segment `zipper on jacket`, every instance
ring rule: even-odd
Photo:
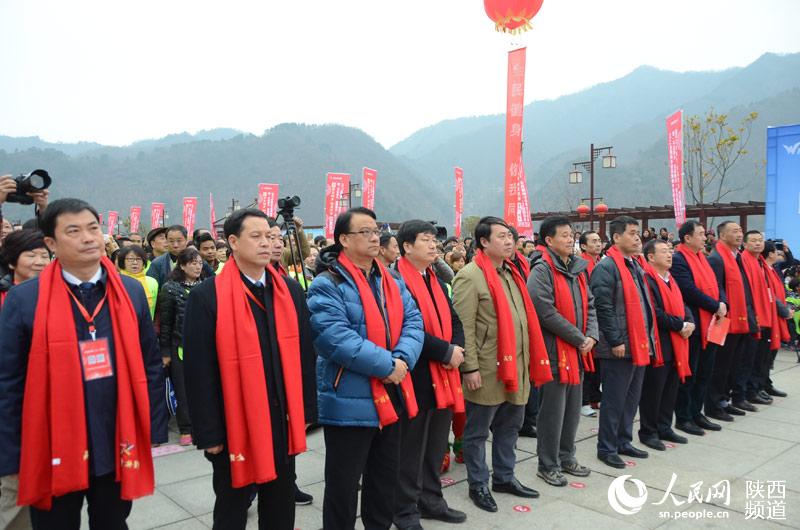
[[[340,366],[334,381],[333,386],[334,391],[338,390],[339,383],[342,376],[343,375],[344,367]]]

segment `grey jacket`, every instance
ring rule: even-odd
[[[582,302],[578,279],[580,275],[585,274],[588,263],[580,257],[573,257],[567,265],[556,255],[548,251],[553,260],[554,265],[565,277],[571,290],[577,325],[572,324],[557,311],[555,306],[553,273],[547,262],[542,259],[535,260],[527,284],[528,290],[535,307],[539,320],[545,345],[549,356],[551,368],[554,378],[558,377],[557,336],[578,348],[588,337],[599,340],[599,331],[593,295],[587,285],[588,307],[588,316],[586,324],[586,334],[582,333],[583,325]]]
[[[631,349],[629,341],[622,283],[619,272],[613,260],[609,257],[605,257],[594,267],[590,280],[590,285],[594,298],[598,324],[600,332],[599,341],[595,349],[595,357],[602,359],[617,359],[612,353],[610,348],[625,344],[625,359],[631,360]],[[636,261],[626,260],[628,268],[632,271],[640,294],[639,298],[640,306],[646,322],[650,324],[648,331],[651,356],[655,353],[655,343],[656,323],[652,316],[652,300],[644,277],[644,273],[641,267]]]

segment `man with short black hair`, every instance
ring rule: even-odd
[[[138,280],[122,276],[104,254],[104,239],[97,211],[80,199],[61,199],[50,204],[39,223],[47,246],[57,257],[36,279],[22,283],[8,292],[0,317],[0,477],[19,473],[19,505],[31,505],[31,522],[34,529],[77,528],[81,526],[81,508],[87,498],[90,529],[124,528],[134,499],[153,493],[154,483],[150,444],[167,442],[166,410],[163,404],[163,371],[145,294]]]
[[[186,303],[183,339],[185,382],[195,444],[212,464],[215,501],[213,517],[214,528],[245,529],[252,485],[257,487],[259,528],[293,529],[295,517],[295,456],[306,450],[305,428],[316,420],[315,359],[304,292],[295,281],[281,276],[270,265],[270,225],[266,214],[256,209],[242,209],[233,213],[224,223],[224,232],[232,253],[221,273],[193,288]]]
[[[645,368],[656,354],[655,320],[652,303],[641,265],[634,257],[640,253],[642,248],[638,220],[628,216],[620,216],[609,222],[609,233],[613,244],[607,253],[607,257],[598,263],[591,276],[590,283],[594,298],[600,332],[600,338],[594,354],[603,360],[601,370],[603,397],[600,413],[597,452],[598,459],[612,467],[623,469],[626,465],[619,455],[647,459],[648,453],[632,446],[632,426],[640,398]]]
[[[591,372],[584,372],[583,379],[583,389],[581,415],[588,417],[597,417],[597,410],[602,399],[600,359],[595,359],[595,370]],[[586,231],[581,233],[578,239],[581,252],[579,256],[587,262],[586,274],[589,279],[596,264],[600,261],[603,245],[599,234],[594,231]]]
[[[217,247],[216,242],[211,234],[207,232],[204,232],[199,234],[195,242],[195,246],[204,262],[208,265],[215,274],[219,273],[221,269],[219,268],[220,264],[217,259]]]
[[[600,259],[603,245],[599,234],[594,231],[584,231],[579,238],[579,243],[581,251],[580,256],[588,262],[587,272],[589,276]]]
[[[148,268],[147,275],[157,280],[160,287],[166,282],[170,274],[177,264],[177,257],[187,246],[187,229],[181,225],[172,225],[165,230],[165,234],[167,245],[167,252],[153,260]],[[204,261],[202,278],[213,276],[214,272],[212,268]]]

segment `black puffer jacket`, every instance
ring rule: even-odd
[[[167,357],[178,347],[182,345],[182,336],[186,301],[192,288],[199,283],[187,284],[170,280],[163,285],[159,293],[157,306],[158,318],[160,324],[159,341],[162,356]]]

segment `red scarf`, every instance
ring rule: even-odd
[[[580,256],[582,258],[588,262],[587,272],[590,277],[596,264],[598,263],[599,259],[593,257],[584,251]]]
[[[274,263],[274,268],[280,275],[284,277],[288,277],[289,276],[287,271],[283,265],[280,261]]]
[[[780,300],[786,306],[786,291],[784,285],[776,271],[766,263],[766,261],[761,257],[766,274],[772,296],[772,321],[770,350],[775,351],[780,349],[781,341],[790,341],[790,335],[787,320],[778,315],[776,300]]]
[[[400,289],[385,267],[378,260],[373,260],[373,267],[378,267],[381,275],[381,289],[385,298],[386,308],[386,316],[388,320],[389,341],[387,345],[387,326],[383,314],[376,301],[371,288],[364,274],[344,253],[340,252],[338,262],[348,273],[356,284],[363,307],[367,332],[367,339],[380,347],[391,351],[396,345],[400,337],[404,320],[404,310]],[[399,418],[381,378],[371,377],[370,382],[373,398],[381,427],[395,423]],[[405,402],[409,418],[413,418],[419,413],[410,373],[402,381],[400,386]]]
[[[627,327],[632,363],[636,366],[646,366],[650,364],[650,344],[648,331],[645,318],[640,305],[640,293],[631,272],[625,263],[625,258],[616,246],[612,246],[606,255],[613,260],[618,269],[622,284]],[[656,366],[661,364],[657,359]]]
[[[504,383],[507,392],[514,392],[518,391],[516,348],[516,338],[511,311],[498,273],[491,261],[482,250],[478,250],[473,259],[482,271],[492,298],[498,324],[497,339],[497,378]],[[538,317],[529,295],[525,281],[510,260],[505,260],[513,279],[523,298],[527,318],[530,356],[529,361],[529,373],[531,379],[537,387],[553,380],[548,356],[541,332]]]
[[[0,308],[2,308],[2,306],[4,303],[5,298],[7,294],[7,291],[2,291],[4,292],[0,292]]]
[[[86,423],[83,380],[78,341],[68,287],[63,278],[61,263],[56,259],[39,275],[39,293],[34,319],[23,405],[18,504],[49,510],[54,497],[89,488],[89,456]],[[142,355],[137,314],[119,275],[111,261],[104,256],[100,262],[106,273],[106,302],[112,323],[117,389],[117,401],[115,447],[120,448],[120,458],[116,460],[115,480],[121,483],[121,498],[128,500],[152,494],[154,487],[154,473],[151,453],[150,411],[147,380]]]
[[[231,258],[215,281],[217,304],[216,341],[223,395],[228,447],[231,466],[232,487],[239,488],[254,483],[264,483],[276,479],[270,409],[263,360],[255,319],[248,299],[247,290],[235,259]],[[274,267],[266,266],[266,272],[272,282],[276,332],[288,412],[288,454],[294,455],[306,450],[305,425],[301,369],[299,333],[296,308],[287,284]]]
[[[425,331],[431,335],[450,343],[452,339],[452,316],[447,298],[432,268],[428,267],[427,272],[431,287],[430,292],[423,277],[406,257],[401,257],[397,263],[397,269],[403,278],[409,290],[416,301],[422,316]],[[437,409],[451,408],[455,413],[464,412],[465,407],[459,369],[447,369],[442,363],[429,360],[429,364],[436,401]]]
[[[722,258],[725,272],[725,288],[728,300],[728,317],[730,320],[730,326],[729,333],[736,334],[745,334],[749,333],[749,326],[748,322],[746,301],[743,281],[739,267],[731,249],[721,241],[717,241],[716,246],[716,250]]]
[[[646,273],[655,280],[664,306],[664,312],[685,321],[686,315],[684,301],[680,290],[676,282],[673,277],[668,283],[661,278],[652,266],[648,265],[645,269]],[[687,338],[683,338],[679,332],[670,330],[670,340],[673,351],[675,365],[680,381],[684,382],[686,378],[691,375],[689,363],[689,342]]]
[[[716,301],[720,299],[719,287],[713,270],[702,252],[694,252],[682,243],[676,247],[676,251],[680,252],[685,258],[692,275],[695,286],[703,293]],[[702,308],[698,307],[701,343],[704,350],[707,346],[707,333],[714,315],[714,314]]]
[[[553,260],[549,252],[545,251],[542,255],[542,259],[549,265],[553,279],[555,308],[564,318],[574,326],[577,324],[577,320],[572,293],[564,273],[556,268]],[[578,349],[556,334],[556,346],[558,359],[559,379],[560,384],[580,384],[580,377],[578,359]],[[588,297],[586,281],[586,275],[579,273],[576,277],[578,283],[581,297],[582,319],[581,332],[585,335],[587,326],[588,314]],[[587,371],[595,372],[594,364],[591,351],[582,357]]]
[[[757,321],[759,328],[768,328],[772,327],[772,315],[774,311],[774,302],[769,292],[769,286],[766,274],[766,270],[762,269],[762,263],[763,259],[760,255],[756,257],[746,251],[741,253],[743,267],[747,276],[755,309]],[[765,262],[763,267],[766,268]]]
[[[516,257],[524,279],[527,279],[530,274],[530,264],[527,258],[519,251],[515,251]]]

